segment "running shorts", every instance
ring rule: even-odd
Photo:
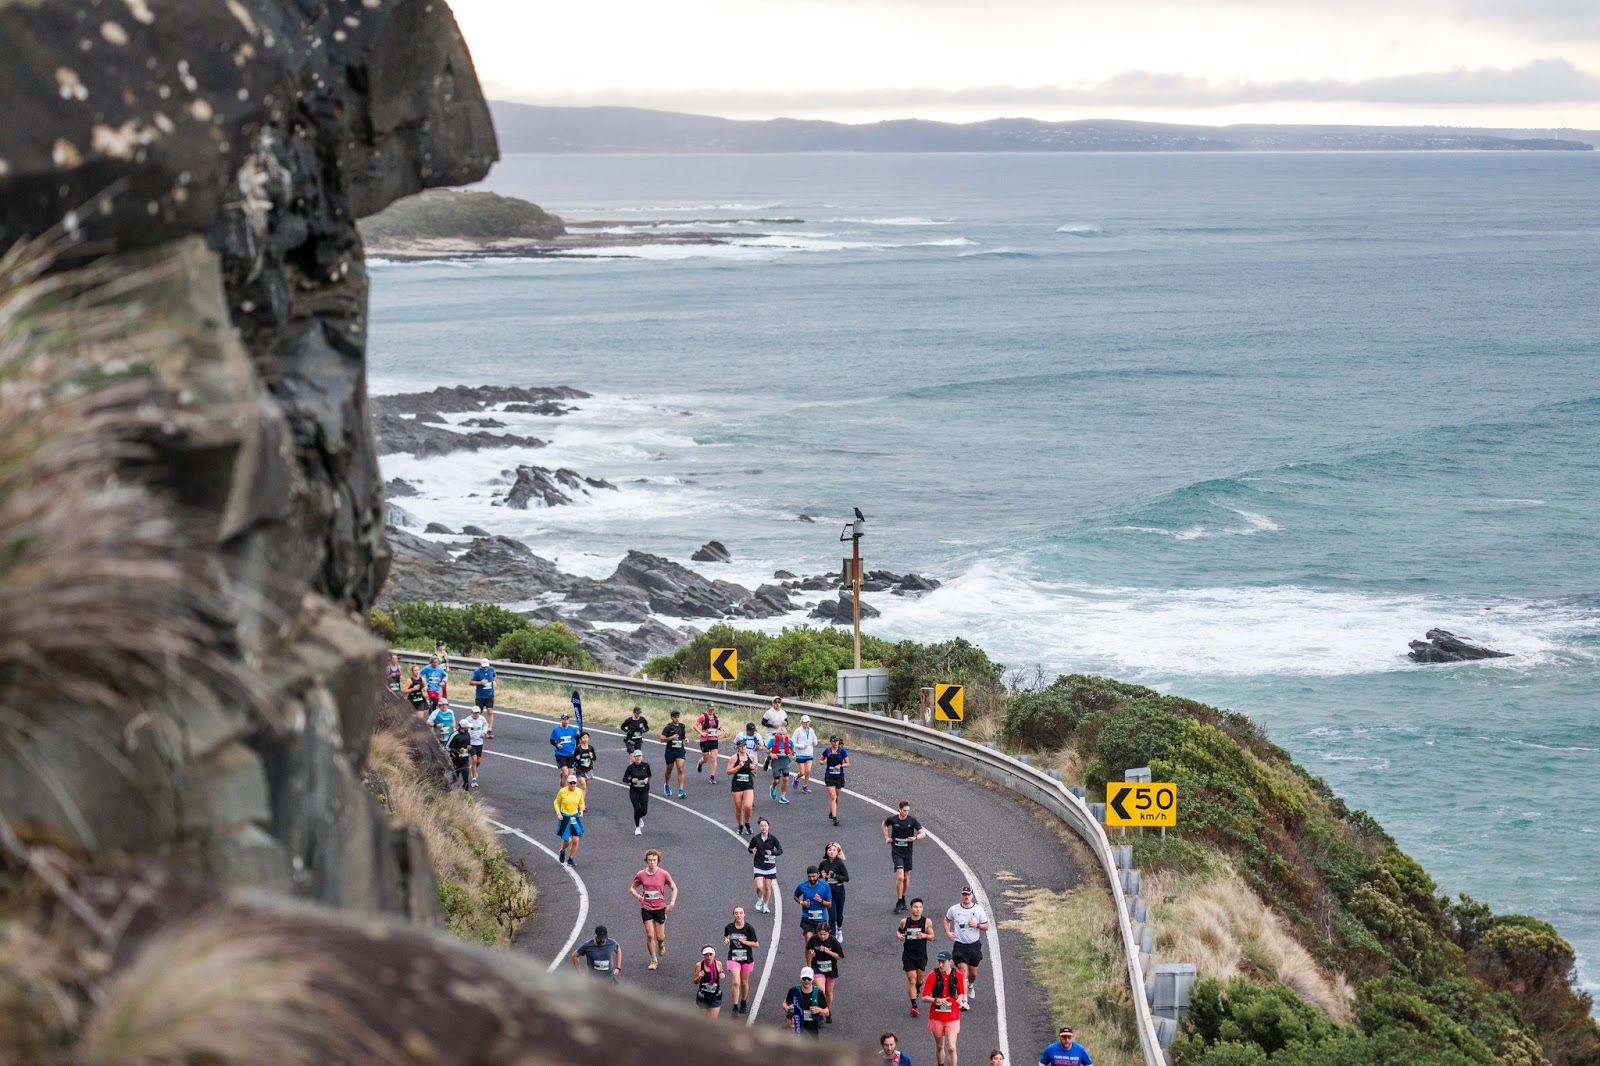
[[[574,770],[578,779],[586,779],[590,776],[590,772],[578,766],[574,765]]]
[[[958,1034],[960,1026],[959,1019],[947,1021],[930,1020],[926,1029],[937,1041],[948,1035],[953,1037]]]
[[[926,945],[923,945],[923,950],[919,956],[914,956],[908,952],[903,952],[902,959],[902,968],[904,972],[926,972],[928,968],[927,963]]]
[[[581,839],[584,834],[584,830],[581,816],[563,816],[558,823],[556,835],[563,840],[569,840],[573,838]]]
[[[558,768],[575,768],[576,763],[575,756],[557,754],[555,757],[555,762]]]
[[[731,971],[740,973],[747,976],[752,973],[755,965],[753,960],[744,962],[730,960],[725,963]]]
[[[679,749],[667,748],[665,752],[665,762],[682,761],[685,757],[684,749]]]
[[[913,871],[913,861],[912,846],[898,848],[891,846],[893,869],[909,872]]]
[[[797,755],[794,758],[797,763],[808,763],[814,761],[814,756],[810,755]]]
[[[641,922],[659,922],[664,924],[667,916],[666,908],[656,909],[654,910],[641,907],[640,912]]]
[[[494,709],[494,696],[487,697],[479,697],[475,698],[475,703],[478,708],[483,709]]]
[[[775,866],[767,868],[753,868],[753,876],[770,879],[775,879],[777,875],[777,870]]]
[[[841,789],[845,787],[845,776],[841,773],[836,775],[825,775],[824,783],[828,787]]]
[[[953,961],[957,964],[966,964],[970,966],[977,966],[983,962],[982,942],[963,943],[958,941],[954,944],[952,952]]]
[[[703,752],[715,751],[719,750],[719,740],[713,739],[705,739],[700,741],[700,750]]]
[[[707,1009],[721,1006],[723,998],[721,995],[713,996],[706,996],[697,993],[696,998],[697,1005]]]
[[[771,760],[772,775],[775,780],[787,776],[789,772],[789,756],[774,756]]]
[[[480,744],[474,744],[470,746],[471,755],[482,757],[484,745]]]
[[[735,794],[743,792],[750,792],[754,790],[753,782],[745,782],[743,783],[733,782],[730,787],[731,793]]]

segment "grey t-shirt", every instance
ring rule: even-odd
[[[619,947],[617,942],[609,938],[603,943],[597,943],[591,938],[576,950],[577,955],[583,957],[589,969],[596,974],[613,974],[614,961]]]

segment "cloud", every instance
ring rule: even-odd
[[[1072,85],[1020,86],[996,85],[950,89],[909,87],[799,90],[606,90],[577,94],[506,94],[544,104],[641,106],[707,113],[775,114],[822,111],[951,108],[983,108],[1010,112],[1043,107],[1115,107],[1191,109],[1282,103],[1352,103],[1448,107],[1513,107],[1600,102],[1600,77],[1561,58],[1547,58],[1514,68],[1457,69],[1352,80],[1318,79],[1216,81],[1180,74],[1129,70],[1102,81]]]

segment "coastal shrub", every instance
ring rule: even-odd
[[[392,613],[399,641],[412,643],[431,649],[434,641],[443,640],[450,651],[457,653],[470,653],[473,649],[463,609],[431,600],[392,604]]]
[[[837,671],[854,668],[853,634],[835,627],[813,628],[802,626],[784,631],[764,643],[757,653],[755,666],[764,686],[762,692],[789,697],[809,698],[832,702],[837,692]],[[869,639],[863,635],[863,667],[882,665],[878,661],[868,658]]]
[[[760,651],[771,638],[762,631],[737,628],[725,623],[716,623],[695,637],[687,644],[670,654],[653,658],[645,663],[640,673],[653,679],[686,684],[709,684],[709,662],[712,649],[732,647],[738,650],[739,676],[733,687],[740,690],[762,692],[767,691],[760,669]]]
[[[874,654],[889,669],[888,696],[890,705],[895,711],[909,712],[920,707],[920,689],[940,683],[964,685],[965,713],[970,720],[1001,712],[1007,694],[1004,682],[1005,665],[991,661],[982,649],[961,637],[930,644],[906,640],[891,645],[883,644],[881,653]],[[863,642],[863,663],[868,653],[865,636]]]
[[[1026,750],[1043,751],[1055,750],[1070,745],[1083,721],[1092,715],[1110,711],[1133,700],[1159,696],[1154,690],[1097,676],[1074,674],[1059,676],[1047,687],[1015,693],[1008,701],[1000,735],[1003,744]]]
[[[591,655],[579,645],[576,635],[564,623],[552,622],[544,626],[515,629],[501,637],[490,654],[493,659],[542,666],[551,666],[579,670],[593,670],[597,667]]]
[[[462,621],[467,634],[469,644],[474,651],[494,648],[507,633],[532,628],[533,624],[525,617],[499,605],[490,603],[473,603],[461,608]]]
[[[398,633],[395,623],[387,614],[375,607],[368,610],[368,625],[371,632],[386,643],[391,645],[396,641]]]
[[[1168,709],[1165,699],[1157,697],[1133,701],[1118,708],[1109,716],[1101,730],[1096,747],[1096,758],[1108,780],[1121,780],[1124,770],[1148,765],[1167,754],[1178,742],[1187,726],[1185,718]]]
[[[397,201],[376,215],[361,221],[359,228],[366,239],[409,237],[553,237],[566,231],[562,221],[531,202],[486,191],[468,192],[434,190]]]

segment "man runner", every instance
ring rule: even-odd
[[[650,784],[652,775],[651,767],[643,761],[642,752],[635,748],[630,754],[630,763],[624,768],[622,780],[628,787],[628,794],[632,808],[635,827],[635,835],[641,835],[645,818],[648,813]]]
[[[473,713],[464,718],[463,723],[469,731],[471,748],[471,787],[478,787],[477,779],[481,763],[484,740],[488,732],[488,721],[480,709],[474,708]]]
[[[709,756],[711,770],[710,783],[715,784],[719,757],[720,731],[720,720],[711,706],[707,706],[704,712],[697,717],[696,726],[701,754],[697,769],[697,774],[704,771],[706,763]]]
[[[815,987],[815,974],[811,967],[803,967],[800,974],[800,982],[789,990],[785,998],[786,1011],[793,1029],[802,1036],[820,1037],[821,1019],[827,1016],[826,998],[822,991]]]
[[[781,696],[772,699],[770,708],[762,714],[762,725],[771,731],[781,725],[787,728],[787,715],[783,708]]]
[[[732,913],[733,921],[725,926],[723,938],[728,950],[727,955],[730,988],[733,1001],[733,1014],[748,1014],[748,996],[750,989],[750,977],[754,968],[754,954],[760,943],[755,928],[746,922],[746,912],[742,906],[734,906]]]
[[[895,935],[902,943],[902,966],[907,978],[908,995],[910,1002],[909,1016],[916,1018],[919,1014],[919,998],[923,981],[928,967],[928,946],[934,937],[933,921],[923,914],[923,900],[919,897],[911,901],[908,916],[900,921]]]
[[[470,681],[475,687],[475,704],[478,710],[484,712],[489,724],[485,737],[493,739],[492,724],[494,709],[496,672],[487,659],[481,659],[478,667],[471,676]]]
[[[562,784],[566,782],[574,770],[576,749],[579,730],[571,724],[569,713],[563,712],[560,717],[560,724],[552,729],[548,740],[554,751],[555,761],[560,771]]]
[[[773,782],[768,794],[782,804],[789,804],[788,793],[790,760],[793,752],[792,744],[784,724],[779,724],[768,741],[768,751]]]
[[[684,766],[686,743],[686,731],[681,721],[681,711],[673,710],[670,714],[670,721],[663,729],[659,738],[665,746],[664,782],[663,791],[664,796],[671,796],[671,780],[675,767],[678,778],[678,797],[684,797]]]
[[[644,853],[645,868],[634,876],[629,892],[640,902],[640,915],[646,931],[648,952],[651,960],[647,967],[648,971],[658,969],[660,959],[664,957],[666,916],[674,909],[678,889],[670,874],[660,867],[660,851],[652,848]]]
[[[1041,1066],[1092,1066],[1092,1059],[1087,1051],[1082,1045],[1075,1042],[1072,1027],[1063,1024],[1058,1031],[1058,1040],[1045,1048],[1038,1060]]]
[[[897,899],[893,913],[900,913],[906,911],[906,897],[908,893],[913,865],[913,846],[915,841],[925,838],[927,833],[918,820],[910,814],[910,802],[902,799],[897,806],[898,813],[885,819],[883,826],[883,839],[890,849],[895,876]]]
[[[765,741],[759,734],[755,723],[747,721],[744,733],[738,736],[735,741],[736,747],[742,748],[748,752],[752,760],[759,758],[765,751]]]
[[[748,849],[752,855],[754,883],[757,897],[756,911],[769,913],[773,912],[773,887],[777,874],[776,859],[783,851],[781,844],[776,837],[771,834],[768,820],[763,818],[758,821],[758,832],[751,838]]]
[[[842,738],[834,733],[829,740],[829,747],[823,752],[824,768],[824,783],[827,789],[830,809],[829,816],[834,826],[839,826],[838,809],[839,798],[845,786],[845,772],[849,765],[849,752],[843,747]]]
[[[437,707],[440,701],[445,698],[445,691],[448,677],[447,670],[440,665],[440,656],[436,655],[431,658],[428,666],[422,668],[420,674],[424,682],[427,704],[430,711]]]
[[[881,1061],[887,1066],[913,1066],[910,1057],[898,1049],[898,1036],[892,1032],[884,1032],[880,1037]]]
[[[815,731],[810,725],[809,715],[801,715],[800,726],[791,736],[799,790],[802,794],[811,794],[812,790],[810,786],[812,765],[815,758],[818,737]]]
[[[573,967],[581,972],[586,971],[597,977],[609,977],[615,982],[621,973],[621,949],[619,943],[609,938],[607,928],[603,925],[596,925],[594,932],[594,937],[577,948],[571,956]]]
[[[983,960],[982,947],[982,935],[990,926],[990,920],[983,908],[976,904],[973,889],[969,886],[962,886],[960,903],[949,908],[944,919],[944,932],[953,942],[953,958],[962,975],[966,989],[961,1005],[963,1010],[971,1009],[971,1000],[975,997],[979,968]]]
[[[573,868],[577,867],[574,858],[584,832],[582,817],[586,809],[586,793],[577,787],[577,777],[568,778],[563,786],[558,791],[552,804],[558,816],[557,834],[563,842],[558,857],[558,863],[562,862]]]
[[[793,898],[800,908],[801,918],[800,928],[803,935],[809,937],[820,924],[831,924],[831,913],[832,899],[831,888],[826,881],[821,881],[819,867],[812,865],[807,867],[805,880],[797,886]]]
[[[624,738],[626,751],[630,753],[642,750],[645,735],[649,732],[649,722],[643,717],[641,706],[634,706],[630,715],[621,722],[619,728]]]
[[[965,991],[961,975],[952,968],[952,954],[942,950],[937,957],[937,968],[925,979],[921,999],[929,1005],[928,1031],[934,1038],[937,1066],[957,1066],[957,1036],[960,1026],[961,1003]]]

